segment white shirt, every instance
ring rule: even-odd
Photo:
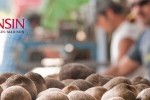
[[[119,55],[119,44],[123,39],[128,38],[133,39],[131,40],[136,41],[140,35],[141,32],[142,34],[142,30],[137,24],[133,24],[127,21],[124,21],[115,31],[113,34],[112,39],[111,48],[110,53],[111,51],[111,63],[113,64],[117,63]]]

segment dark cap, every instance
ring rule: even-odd
[[[112,9],[115,13],[119,13],[122,14],[126,12],[127,8],[127,1],[125,0],[97,0],[96,3],[96,13],[99,14],[104,14],[105,12],[108,8]]]

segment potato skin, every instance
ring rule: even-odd
[[[121,83],[125,83],[131,85],[131,82],[128,78],[120,76],[118,77],[116,77],[107,82],[103,87],[109,90],[110,89],[117,85]]]
[[[75,63],[69,63],[71,64],[67,64],[62,67],[59,74],[59,78],[61,81],[67,79],[84,79],[90,75],[96,72],[91,68],[83,64]]]
[[[150,100],[150,88],[148,88],[143,90],[138,94],[138,95],[136,99],[139,100]]]
[[[92,96],[82,91],[73,91],[71,92],[67,95],[69,99],[70,100],[96,100],[95,97]]]
[[[126,100],[135,100],[136,98],[136,93],[133,92],[136,92],[134,87],[124,83],[120,83],[122,84],[119,84],[114,87],[108,91],[103,94],[105,95],[103,95],[101,100],[107,100],[113,97],[121,97]]]
[[[101,100],[101,98],[103,95],[103,94],[108,90],[100,86],[96,86],[98,87],[94,87],[90,88],[87,90],[85,92],[91,95],[97,99],[97,100]]]

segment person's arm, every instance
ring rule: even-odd
[[[131,59],[127,57],[123,57],[125,58],[122,58],[120,62],[116,65],[113,65],[109,67],[109,68],[104,74],[108,75],[119,76],[124,76],[129,74],[133,72],[133,71],[139,67],[140,63]]]
[[[124,58],[124,54],[125,56],[129,50],[134,43],[133,39],[129,38],[125,38],[121,40],[119,44],[119,53],[118,62],[123,56]]]
[[[141,63],[142,63],[140,45],[140,40],[142,39],[137,40],[139,41],[134,45],[134,47],[129,50],[128,55],[123,57],[116,65],[111,65],[109,68],[104,74],[108,75],[121,76],[127,75],[134,71],[137,67],[138,68]]]

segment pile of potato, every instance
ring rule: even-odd
[[[60,79],[56,79],[49,77],[44,77],[44,78],[40,75],[39,74],[30,72],[25,74],[26,75],[22,75],[11,73],[0,74],[0,83],[1,84],[0,89],[1,98],[0,100],[150,100],[150,81],[142,77],[137,77],[132,80],[122,76],[117,77],[100,75],[101,74],[96,73],[90,68],[85,65],[76,63],[72,63],[63,66],[58,76],[59,78]]]

